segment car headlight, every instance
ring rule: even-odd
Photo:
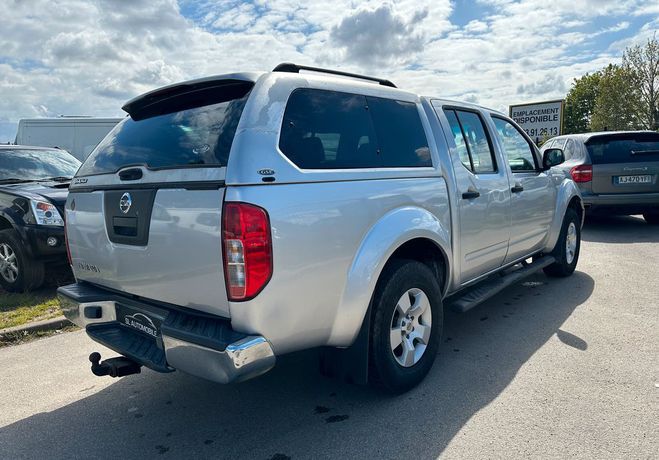
[[[64,221],[56,208],[52,203],[44,201],[39,201],[31,200],[30,202],[35,219],[37,224],[39,225],[64,226]]]

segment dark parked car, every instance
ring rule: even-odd
[[[8,291],[17,292],[38,288],[44,281],[45,265],[50,264],[59,264],[66,265],[66,247],[64,237],[64,205],[67,197],[70,180],[80,166],[80,162],[64,150],[48,148],[8,145],[2,145],[0,149],[0,286]]]
[[[568,135],[556,137],[545,143],[542,148],[543,152],[551,148],[563,150],[566,161],[557,167],[574,180],[580,188],[587,213],[627,215],[642,214],[649,224],[659,224],[659,133],[651,131],[618,132],[602,132]]]

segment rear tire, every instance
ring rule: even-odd
[[[581,223],[578,215],[574,209],[568,208],[565,214],[562,227],[561,232],[555,247],[551,254],[555,257],[556,262],[548,266],[543,269],[546,275],[554,277],[566,277],[571,275],[575,269],[579,258],[581,239]]]
[[[433,365],[441,340],[443,321],[443,311],[440,286],[435,274],[427,265],[416,261],[406,260],[396,260],[388,264],[380,278],[373,299],[373,314],[370,335],[369,383],[395,394],[399,394],[409,390],[421,382]]]
[[[644,213],[643,216],[646,222],[647,223],[653,225],[659,225],[659,213]]]
[[[31,259],[25,250],[24,245],[18,234],[12,229],[8,229],[0,231],[0,285],[5,290],[9,292],[24,292],[36,289],[43,284],[45,275],[45,268],[43,262]]]

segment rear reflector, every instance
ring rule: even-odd
[[[268,216],[265,210],[255,205],[237,202],[225,202],[223,210],[223,225],[222,234],[224,254],[224,268],[228,297],[230,301],[237,301],[248,300],[254,297],[263,289],[270,279],[272,274],[272,246],[270,225]]]
[[[66,222],[65,221],[64,230],[64,236],[66,249],[68,262],[71,267],[72,265],[72,260],[67,234]]]
[[[574,167],[570,170],[570,174],[573,180],[578,183],[583,183],[592,181],[593,174],[592,165],[580,165]]]

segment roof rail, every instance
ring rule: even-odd
[[[302,70],[310,71],[329,74],[343,76],[376,82],[381,85],[396,88],[395,84],[389,80],[357,74],[340,71],[309,66],[300,65],[292,63],[281,63],[274,68],[272,72],[281,72],[298,73]]]

